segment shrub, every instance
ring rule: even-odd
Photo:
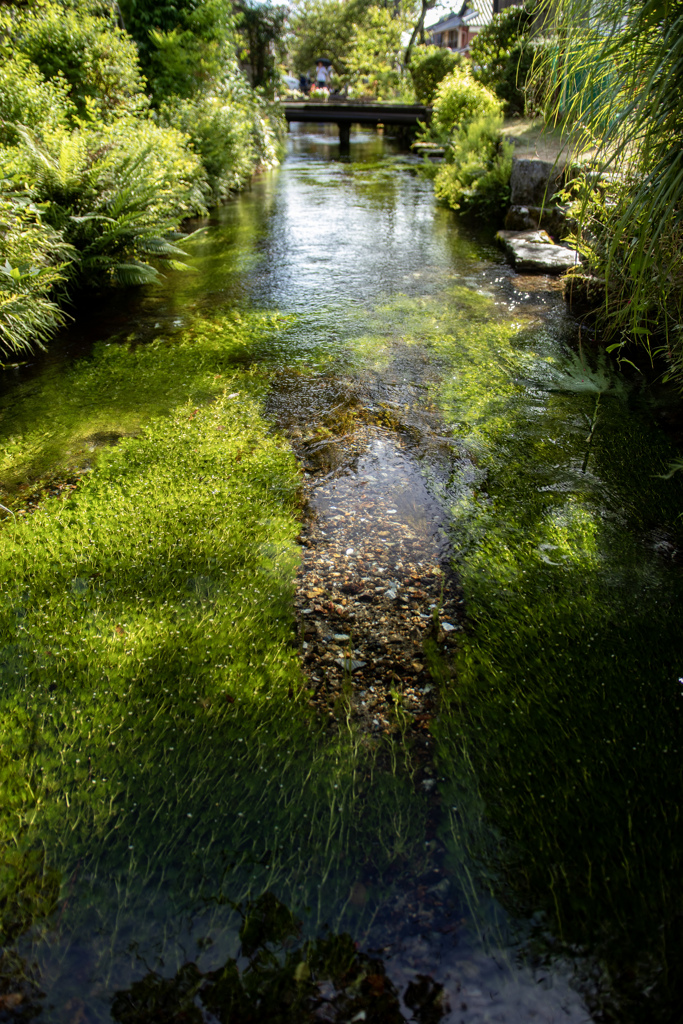
[[[42,139],[26,129],[19,129],[22,141],[14,160],[16,170],[26,180],[29,197],[41,208],[44,221],[58,231],[77,253],[70,270],[70,280],[78,287],[107,284],[136,284],[154,280],[158,273],[148,261],[151,257],[171,260],[182,252],[164,239],[184,217],[203,209],[203,174],[196,156],[188,151],[181,133],[145,120],[130,118],[110,126],[63,129],[44,134]]]
[[[162,104],[159,116],[162,123],[179,129],[188,137],[194,150],[201,158],[208,180],[211,202],[224,201],[231,193],[245,185],[252,175],[255,165],[274,166],[282,155],[286,126],[281,111],[257,94],[250,87],[234,61],[232,66],[226,73],[219,89],[213,94],[198,95],[191,99],[174,98]]]
[[[144,66],[156,105],[176,96],[188,99],[200,94],[212,91],[234,59],[234,46],[228,14],[229,6],[220,0],[202,0],[195,4],[186,4],[179,10],[176,25],[167,31],[156,27],[149,32],[149,47],[144,53],[146,62]]]
[[[213,202],[221,202],[248,181],[257,162],[267,167],[274,165],[278,158],[278,145],[277,134],[269,123],[264,109],[256,102],[240,102],[230,95],[217,96],[201,96],[191,100],[180,99],[173,103],[166,103],[160,114],[165,123],[175,125],[188,136],[195,151],[200,157],[206,172]]]
[[[10,183],[4,182],[0,197],[0,363],[10,357],[32,352],[34,346],[43,348],[58,326],[64,322],[64,317],[51,295],[55,285],[63,280],[65,266],[71,255],[60,234],[42,222],[39,210],[26,198],[11,191]]]
[[[43,125],[51,129],[67,123],[75,115],[75,108],[69,99],[69,86],[59,74],[52,82],[46,82],[37,67],[21,54],[5,57],[0,63],[0,144],[14,143],[19,140],[14,125],[18,123],[34,128]]]
[[[14,44],[39,70],[47,81],[66,81],[71,99],[79,116],[84,117],[93,104],[99,116],[108,119],[128,106],[133,98],[141,94],[144,83],[138,64],[137,50],[132,39],[109,18],[92,14],[82,9],[74,10],[49,1],[22,17],[17,21]]]
[[[521,40],[511,50],[500,79],[496,82],[494,87],[496,95],[504,102],[506,112],[510,114],[523,115],[527,108],[527,81],[533,65],[535,51],[533,46],[528,42]]]
[[[501,214],[509,202],[513,146],[501,140],[500,133],[502,118],[500,114],[488,114],[471,121],[455,136],[447,153],[446,161],[439,169],[435,177],[435,194],[454,209],[488,221]]]
[[[409,69],[413,82],[416,98],[419,103],[429,104],[433,102],[437,87],[441,81],[463,63],[463,57],[443,47],[429,46],[418,46],[411,51]]]
[[[501,116],[502,104],[485,86],[475,81],[468,66],[457,68],[441,81],[437,87],[430,130],[431,136],[446,143],[453,132],[461,130],[477,119],[494,115]]]

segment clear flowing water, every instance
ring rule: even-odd
[[[40,835],[50,863],[61,874],[62,904],[49,925],[18,938],[16,947],[43,991],[30,1004],[54,1021],[277,1020],[272,996],[277,971],[306,980],[287,952],[307,936],[330,963],[348,936],[365,959],[345,988],[321,983],[313,1020],[504,1022],[678,1021],[683,1011],[681,852],[683,637],[681,630],[683,482],[660,478],[674,453],[650,394],[588,348],[566,312],[554,281],[515,275],[486,235],[459,224],[389,141],[373,134],[352,136],[351,161],[339,162],[334,135],[292,132],[287,162],[225,208],[188,244],[194,270],[81,324],[59,354],[6,387],[1,433],[31,449],[30,473],[43,472],[66,451],[82,459],[187,396],[171,369],[162,395],[143,378],[125,395],[112,389],[111,359],[127,359],[203,316],[277,310],[283,328],[231,355],[232,364],[268,369],[266,413],[291,440],[304,468],[311,528],[299,575],[340,601],[339,581],[372,581],[373,601],[336,605],[365,671],[351,679],[335,669],[335,635],[313,589],[299,601],[311,679],[345,693],[349,720],[313,737],[306,722],[293,719],[286,745],[272,718],[247,715],[217,749],[198,731],[152,784],[130,783],[94,853],[66,812]],[[424,743],[408,742],[370,685],[389,666],[398,681],[409,641],[387,634],[399,625],[431,672],[391,699],[430,720]],[[270,995],[256,1016],[203,996],[230,958]],[[248,906],[273,957],[255,972],[240,925]],[[452,628],[426,638],[425,630],[442,600]],[[183,782],[193,762],[190,744],[206,746],[200,775]],[[16,664],[4,650],[3,687],[11,686]],[[13,1009],[30,1017],[28,999]]]

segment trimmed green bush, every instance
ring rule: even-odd
[[[443,142],[447,142],[453,132],[461,130],[479,118],[502,114],[502,105],[490,90],[475,80],[468,66],[457,68],[441,81],[437,87],[430,130],[433,137]]]
[[[411,51],[409,69],[413,83],[417,102],[429,105],[433,102],[439,83],[448,75],[463,64],[463,57],[443,47],[429,46],[418,46]]]

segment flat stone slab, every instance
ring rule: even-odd
[[[540,230],[515,231],[501,230],[496,235],[496,240],[504,249],[516,269],[522,271],[553,274],[560,273],[574,267],[579,261],[578,253],[574,250],[564,246],[554,244],[547,232]]]

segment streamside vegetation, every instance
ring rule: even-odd
[[[638,0],[625,6],[612,0],[562,0],[554,14],[553,41],[539,70],[553,83],[551,115],[571,127],[578,142],[573,156],[578,169],[566,192],[579,226],[573,238],[587,265],[576,282],[577,292],[588,298],[598,315],[600,328],[623,357],[626,347],[635,341],[652,357],[656,352],[665,356],[671,376],[683,383],[683,262],[681,256],[683,209],[683,7],[674,0]]]
[[[247,182],[256,168],[277,162],[284,125],[264,90],[256,93],[240,65],[239,56],[249,56],[249,41],[240,35],[240,16],[227,1],[208,0],[165,7],[140,0],[119,5],[100,0],[49,0],[39,4],[4,6],[0,15],[0,153],[2,160],[0,195],[4,229],[0,236],[0,363],[16,360],[37,347],[44,347],[79,294],[112,286],[148,283],[156,278],[164,264],[183,266],[178,230],[184,218],[204,212]]]
[[[431,122],[423,134],[424,138],[441,143],[445,148],[445,159],[442,165],[435,167],[425,160],[424,172],[434,178],[435,194],[453,209],[487,220],[501,214],[509,201],[509,184],[512,167],[512,146],[504,141],[501,134],[503,123],[503,105],[493,92],[476,80],[467,64],[461,64],[445,76],[436,87]]]
[[[470,60],[443,48],[421,45],[411,49],[409,67],[417,99],[433,105],[432,121],[423,132],[423,141],[432,141],[445,146],[445,162],[440,168],[432,168],[427,162],[422,170],[434,178],[437,197],[459,212],[492,222],[501,216],[509,201],[513,148],[504,139],[501,131],[504,117],[534,112],[543,95],[540,83],[532,88],[531,68],[539,62],[542,49],[537,22],[539,7],[537,0],[528,0],[525,4],[494,15],[490,23],[472,40]]]

